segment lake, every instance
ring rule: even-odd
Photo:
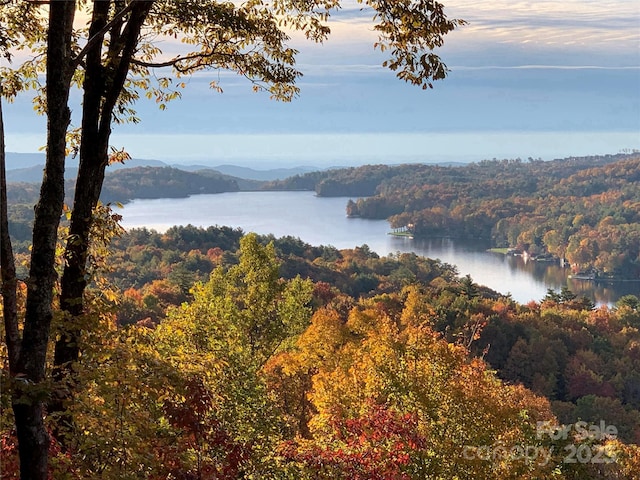
[[[455,265],[461,275],[470,275],[476,283],[484,285],[504,294],[510,293],[516,301],[525,303],[531,300],[541,300],[549,288],[557,290],[566,285],[575,293],[588,296],[598,304],[613,304],[620,296],[628,294],[640,295],[640,285],[636,283],[603,284],[566,278],[569,272],[558,265],[532,261],[526,262],[520,257],[511,257],[486,251],[490,244],[478,241],[465,241],[443,238],[416,240],[388,235],[390,229],[386,221],[348,218],[344,212],[348,197],[319,198],[312,192],[234,192],[221,194],[199,195],[177,199],[135,200],[125,205],[122,212],[124,228],[147,227],[161,232],[175,225],[191,225],[205,227],[217,225],[242,228],[246,232],[274,235],[278,237],[291,235],[313,245],[331,245],[339,249],[352,248],[366,244],[379,255],[401,252],[411,252]]]

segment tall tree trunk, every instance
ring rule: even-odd
[[[113,112],[127,76],[141,29],[154,1],[138,1],[131,9],[127,22],[117,20],[110,28],[109,65],[102,65],[102,37],[87,53],[83,102],[80,160],[70,225],[69,238],[65,251],[65,264],[61,284],[61,309],[72,318],[77,318],[84,314],[84,294],[87,284],[87,262],[93,211],[99,200],[108,161],[108,150]],[[73,428],[73,420],[65,411],[67,402],[72,399],[73,389],[77,388],[76,380],[73,376],[73,364],[79,360],[81,331],[76,322],[71,322],[72,326],[63,332],[55,345],[54,364],[54,379],[61,383],[63,396],[50,405],[52,411],[59,412],[61,423],[59,427],[60,440],[66,445],[65,434],[70,434]],[[110,2],[95,2],[90,30],[90,39],[106,33],[102,31],[107,23]]]
[[[22,341],[15,371],[16,381],[12,396],[12,402],[19,445],[21,480],[43,480],[47,479],[49,438],[44,422],[44,411],[42,394],[39,384],[45,379],[45,364],[52,317],[53,290],[56,281],[55,256],[58,228],[64,200],[64,179],[66,135],[71,116],[68,104],[71,76],[69,67],[71,58],[71,37],[75,8],[75,0],[51,2],[49,6],[49,27],[47,38],[47,157],[39,201],[35,208],[31,260],[27,289],[26,309]]]
[[[61,281],[60,307],[62,311],[68,313],[68,318],[73,321],[65,322],[55,344],[53,378],[56,383],[56,395],[49,404],[50,411],[57,414],[58,420],[54,433],[63,446],[68,446],[73,429],[73,420],[67,412],[67,402],[72,399],[72,391],[76,388],[75,379],[71,376],[72,364],[79,358],[80,325],[73,319],[78,319],[83,313],[83,292],[87,285],[86,264],[92,213],[94,205],[86,192],[90,184],[97,181],[96,166],[91,161],[99,157],[95,152],[98,147],[97,132],[105,81],[101,62],[104,34],[102,30],[106,24],[110,5],[109,1],[94,2],[89,37],[95,40],[86,57],[85,76],[83,86],[84,93],[82,111],[80,159],[68,239],[65,250],[65,264]]]

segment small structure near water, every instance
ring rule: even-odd
[[[413,224],[409,224],[401,227],[392,228],[392,232],[387,233],[390,235],[409,238],[413,240],[413,229],[414,225]]]

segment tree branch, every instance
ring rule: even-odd
[[[188,67],[179,67],[180,62],[211,58],[215,56],[233,58],[233,55],[216,52],[215,49],[209,53],[195,53],[185,56],[178,56],[163,62],[148,62],[132,58],[131,63],[138,66],[150,68],[174,67],[179,73],[186,73],[195,68],[202,66],[202,63],[198,63],[197,65]]]
[[[110,132],[113,109],[121,92],[129,70],[138,42],[138,37],[151,8],[153,4],[153,0],[138,0],[139,7],[132,14],[124,28],[122,35],[124,40],[121,47],[120,57],[115,66],[109,87],[105,95],[100,122],[100,131],[105,133],[107,139]]]
[[[185,57],[178,56],[173,58],[173,59],[162,62],[146,62],[141,60],[133,59],[131,61],[132,64],[139,66],[151,68],[159,68],[171,66],[175,67],[177,70],[176,64],[183,61],[187,61],[194,60],[200,58],[204,58],[212,56],[214,54],[192,54],[194,55],[183,56]]]
[[[97,42],[101,42],[106,34],[112,26],[121,20],[121,18],[131,11],[135,3],[143,0],[133,0],[119,12],[115,14],[113,19],[106,23],[105,26],[88,39],[87,43],[78,54],[71,62],[71,69],[74,70],[79,66],[83,58],[94,45]]]

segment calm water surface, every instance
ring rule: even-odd
[[[246,232],[272,234],[277,237],[291,235],[313,245],[332,245],[339,249],[351,248],[365,244],[380,255],[399,252],[412,252],[455,265],[461,275],[469,274],[476,282],[505,294],[510,293],[515,300],[525,303],[529,301],[542,299],[549,288],[557,290],[566,285],[574,292],[591,298],[599,304],[611,304],[624,294],[640,295],[640,287],[637,283],[608,285],[567,279],[568,271],[557,266],[538,262],[524,262],[522,258],[486,252],[489,245],[484,243],[445,239],[412,240],[388,235],[389,227],[386,221],[347,218],[345,214],[346,198],[318,198],[311,192],[238,192],[209,195],[198,195],[183,199],[136,200],[126,205],[122,211],[124,228],[143,227],[163,231],[175,225],[191,225],[205,227],[216,225],[242,228]]]

